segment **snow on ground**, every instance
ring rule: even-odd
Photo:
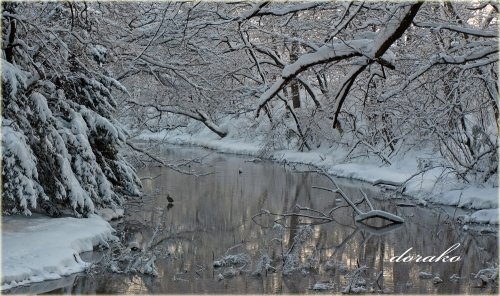
[[[440,201],[445,204],[454,206],[458,205],[459,207],[471,209],[487,209],[498,208],[498,188],[474,188],[469,187],[462,190],[451,190],[444,193],[439,197]]]
[[[499,224],[499,220],[498,209],[485,209],[474,212],[470,215],[468,215],[464,216],[462,221],[466,223],[469,222],[475,223],[492,224]]]
[[[82,271],[89,265],[80,258],[79,253],[93,250],[93,247],[99,244],[107,245],[106,241],[118,239],[112,234],[113,229],[104,219],[97,215],[93,215],[88,218],[51,218],[37,214],[30,216],[2,216],[2,264],[0,280],[0,290],[5,290],[14,287],[34,282],[40,282],[46,280],[58,279],[63,276]]]
[[[403,158],[392,160],[392,164],[383,166],[376,159],[346,160],[347,151],[336,147],[328,149],[322,148],[307,152],[300,152],[292,150],[273,150],[265,156],[272,160],[290,163],[312,164],[325,170],[332,175],[373,183],[378,180],[400,183],[405,181],[418,171],[417,166],[419,157],[426,156],[422,153],[406,153]],[[495,209],[489,213],[496,214],[496,219],[488,218],[489,223],[498,224],[498,187],[492,188],[482,188],[478,186],[471,185],[467,187],[454,181],[451,176],[446,176],[442,170],[436,168],[413,178],[406,184],[405,195],[418,199],[418,203],[424,205],[428,203],[447,205],[477,210],[486,209]],[[159,133],[143,132],[134,139],[143,140],[163,141],[164,143],[199,146],[225,153],[232,153],[260,157],[263,145],[257,139],[250,142],[239,139],[231,139],[231,133],[228,137],[221,139],[213,133],[202,131],[193,135],[179,133],[175,134],[164,131]],[[435,183],[438,177],[442,182]],[[472,218],[470,222],[477,222]]]

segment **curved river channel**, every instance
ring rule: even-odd
[[[284,227],[276,226],[273,221],[277,218],[267,214],[251,218],[265,210],[274,213],[293,213],[298,205],[325,212],[344,203],[334,194],[312,186],[331,187],[329,179],[314,172],[300,172],[294,168],[270,161],[255,161],[254,157],[223,154],[199,148],[172,146],[161,146],[163,158],[185,170],[195,171],[199,176],[183,174],[166,167],[149,166],[138,169],[145,195],[141,201],[133,200],[127,203],[125,217],[111,224],[128,237],[143,238],[151,237],[158,225],[162,226],[161,238],[156,241],[158,277],[138,274],[126,275],[107,271],[77,274],[54,281],[49,281],[11,290],[6,293],[139,293],[228,293],[232,294],[247,293],[258,294],[281,293],[341,293],[349,283],[358,268],[358,277],[353,287],[364,287],[366,292],[423,294],[497,293],[497,283],[488,284],[473,276],[480,270],[498,266],[498,250],[497,233],[489,227],[483,226],[468,228],[456,222],[456,217],[465,213],[461,210],[437,206],[421,207],[389,190],[384,190],[362,182],[338,179],[338,183],[354,201],[362,199],[360,189],[367,193],[376,208],[397,214],[405,219],[405,223],[377,229],[354,223],[352,208],[341,208],[333,212],[334,221],[300,228],[302,224],[312,221],[308,218],[293,216],[280,220]],[[457,242],[461,245],[450,255],[462,257],[459,262],[390,262],[391,257],[402,254],[411,247],[410,253],[425,256],[438,256]],[[223,258],[229,255],[226,259],[241,256],[248,262],[215,268],[214,261],[221,263]],[[284,275],[283,255],[296,254],[291,271]],[[98,260],[106,251],[96,251],[81,255],[89,260]],[[259,261],[267,256],[270,268],[259,269]],[[301,242],[294,241],[306,227],[309,235]],[[371,226],[383,226],[382,221],[371,221]],[[166,196],[172,197],[175,202],[169,203]],[[435,282],[434,277],[439,277],[443,282]],[[183,161],[200,157],[192,161]]]

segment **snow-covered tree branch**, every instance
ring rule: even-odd
[[[118,149],[125,143],[126,131],[113,117],[116,101],[113,89],[121,91],[121,95],[126,95],[125,88],[101,68],[100,64],[107,62],[106,48],[93,41],[82,44],[75,34],[85,34],[90,40],[93,29],[88,27],[91,17],[88,13],[86,20],[71,19],[70,6],[62,3],[11,3],[3,3],[4,12],[2,16],[4,41],[4,53],[2,61],[2,111],[3,209],[5,213],[22,212],[29,215],[33,209],[41,208],[53,215],[59,215],[61,211],[68,211],[76,216],[87,215],[104,206],[114,206],[121,203],[125,195],[137,194],[141,184],[133,168],[126,162]],[[62,29],[71,20],[73,33]],[[81,4],[75,4],[71,9],[81,9]]]

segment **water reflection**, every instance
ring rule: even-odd
[[[335,283],[333,292],[339,292],[346,281],[345,274],[361,265],[367,265],[366,281],[374,283],[379,273],[384,273],[377,281],[382,289],[398,293],[444,293],[451,294],[496,292],[496,287],[476,288],[470,278],[471,273],[498,263],[498,246],[496,236],[483,236],[463,231],[443,211],[417,207],[398,207],[393,203],[384,200],[386,195],[363,183],[338,180],[339,185],[355,200],[361,200],[360,188],[368,194],[376,208],[393,213],[405,218],[406,222],[384,228],[382,221],[371,221],[369,226],[355,223],[352,209],[344,208],[334,212],[335,222],[312,226],[312,236],[298,254],[302,265],[314,259],[314,268],[286,276],[269,272],[260,276],[253,276],[249,273],[218,281],[217,276],[221,271],[212,267],[212,262],[231,248],[230,254],[247,253],[255,263],[261,254],[266,253],[272,258],[279,258],[283,250],[291,247],[299,225],[308,220],[298,217],[289,217],[284,221],[283,246],[275,240],[277,231],[271,227],[262,227],[252,221],[252,217],[263,209],[275,212],[294,212],[296,204],[327,212],[341,203],[332,193],[311,188],[313,186],[330,187],[330,182],[325,177],[311,173],[296,173],[272,162],[248,163],[248,158],[213,154],[200,163],[192,163],[192,169],[213,170],[213,174],[200,177],[185,175],[163,167],[140,168],[139,172],[144,178],[144,191],[148,195],[143,202],[130,202],[128,214],[121,225],[148,237],[157,223],[163,223],[167,230],[160,245],[165,255],[157,261],[160,276],[156,278],[145,276],[128,276],[105,273],[97,276],[79,275],[66,287],[54,286],[53,292],[92,293],[292,293],[312,293],[310,289],[316,282],[327,281]],[[438,255],[457,242],[462,243],[459,252],[463,260],[456,263],[392,263],[388,260],[410,248],[423,255]],[[172,159],[188,158],[206,154],[205,150],[184,148],[165,149],[166,157]],[[436,285],[430,280],[419,279],[418,274],[422,271],[438,274],[445,281]],[[447,279],[454,273],[465,277],[456,284]],[[262,217],[262,225],[272,226],[274,218]],[[176,201],[172,204],[166,200],[168,194]],[[18,289],[10,292],[23,293],[27,290]],[[281,268],[279,260],[274,265]]]

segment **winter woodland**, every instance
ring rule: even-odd
[[[412,166],[403,179],[370,181],[394,186],[402,192],[414,180],[432,175],[431,188],[498,190],[498,132],[499,128],[498,79],[498,3],[494,1],[454,2],[323,1],[207,2],[203,1],[121,2],[56,1],[52,2],[2,2],[2,215],[42,213],[54,217],[62,216],[87,217],[106,208],[119,209],[126,200],[141,195],[142,185],[136,169],[149,164],[179,168],[165,160],[156,149],[140,144],[146,139],[208,139],[214,143],[254,144],[257,148],[254,157],[269,158],[277,151],[312,153],[347,164],[368,162],[381,169]]]
[[[428,149],[435,157],[421,160],[421,171],[437,167],[464,183],[495,184],[497,179],[498,87],[498,65],[497,4],[493,2],[388,3],[382,2],[230,2],[226,3],[188,2],[88,3],[84,2],[26,3],[5,2],[2,15],[3,33],[2,79],[3,211],[28,213],[39,206],[55,213],[58,208],[71,210],[78,217],[103,206],[121,204],[123,194],[138,194],[139,181],[119,150],[131,139],[124,126],[134,131],[180,130],[190,134],[189,122],[198,121],[220,137],[232,136],[236,138],[263,137],[264,149],[290,148],[302,151],[313,150],[326,145],[349,149],[349,157],[374,157],[387,164],[399,154]]]

